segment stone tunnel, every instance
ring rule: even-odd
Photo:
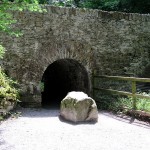
[[[25,11],[17,12],[14,11],[12,15],[18,21],[12,26],[18,31],[22,31],[23,35],[18,38],[16,37],[12,37],[5,33],[0,33],[0,41],[7,51],[4,58],[0,64],[3,68],[8,76],[9,76],[13,79],[18,81],[21,95],[20,97],[23,105],[29,107],[38,107],[42,105],[45,106],[52,103],[59,104],[61,99],[63,99],[69,91],[82,91],[86,93],[90,96],[92,89],[91,78],[92,80],[92,72],[97,72],[101,75],[124,76],[149,77],[150,43],[149,37],[150,37],[150,14],[135,14],[116,12],[110,12],[98,10],[69,8],[63,8],[51,6],[45,6],[47,12],[43,13],[37,13]],[[41,80],[44,84],[44,90],[41,95],[40,84],[39,84]]]
[[[89,95],[90,93],[90,85],[88,73],[83,65],[81,65],[78,61],[71,59],[59,59],[48,66],[44,73],[42,78],[42,82],[44,85],[44,89],[42,92],[42,105],[43,107],[54,106],[59,106],[61,100],[66,96],[68,92],[75,91],[82,91]]]

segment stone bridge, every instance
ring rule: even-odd
[[[134,14],[115,12],[105,12],[100,10],[65,8],[46,6],[47,12],[42,13],[32,12],[13,12],[13,16],[17,19],[17,23],[13,27],[22,31],[23,35],[19,38],[11,37],[6,34],[0,34],[0,42],[5,46],[7,51],[4,60],[1,64],[5,69],[6,73],[13,78],[17,80],[21,88],[21,99],[24,103],[33,104],[48,103],[50,99],[60,102],[60,101],[66,94],[69,90],[84,91],[90,95],[92,86],[91,81],[91,76],[94,69],[102,75],[144,76],[150,77],[150,73],[144,73],[146,69],[148,69],[150,65],[149,61],[150,59],[150,15]],[[44,88],[41,96],[40,86],[42,88],[44,83]]]

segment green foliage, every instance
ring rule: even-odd
[[[43,9],[42,9],[38,2],[38,0],[0,0],[0,32],[4,32],[9,34],[10,36],[14,35],[14,36],[18,37],[21,35],[22,35],[20,31],[15,30],[12,28],[12,24],[14,24],[17,22],[13,17],[13,11],[24,11],[28,10],[31,11],[35,11],[42,12],[47,10]],[[16,82],[15,83],[12,79],[8,78],[0,66],[0,110],[3,109],[4,109],[13,104],[17,102],[18,102],[19,94],[18,90],[15,88]],[[4,55],[5,51],[5,49],[2,45],[2,43],[0,43],[0,59],[2,59]],[[3,118],[2,114],[0,114],[0,120],[4,119]]]
[[[1,111],[2,110],[7,108],[7,107],[15,105],[18,101],[19,103],[19,92],[15,87],[15,86],[17,83],[13,81],[13,80],[6,76],[6,75],[1,68],[0,66],[0,120],[0,121],[4,119],[5,116],[7,116],[7,112],[3,111],[5,112]]]
[[[80,6],[84,8],[88,8],[97,9],[101,9],[102,3],[102,1],[96,0],[91,1],[93,0],[86,0],[85,2],[81,3],[81,5]]]
[[[117,112],[121,111],[125,111],[126,112],[127,110],[131,110],[133,107],[133,101],[132,97],[126,97],[108,94],[104,93],[100,91],[96,92],[95,93],[95,100],[97,101],[97,105],[99,109],[105,110],[109,110]],[[143,111],[150,112],[150,99],[138,98],[137,97],[136,104],[136,109],[139,110]],[[144,92],[139,94],[146,96],[150,96],[150,93],[146,93]]]
[[[48,0],[38,0],[39,4],[48,4]]]
[[[137,101],[137,105],[136,103],[137,110],[142,110],[143,111],[150,112],[150,99],[143,99],[145,98],[142,99],[138,98]],[[150,93],[146,93],[144,92],[140,94],[147,96],[150,96]]]
[[[133,98],[131,97],[125,97],[127,98],[123,97],[119,97],[117,100],[112,103],[109,107],[111,110],[117,111],[122,110],[126,110],[124,109],[128,110],[133,108]],[[137,98],[136,103],[136,109],[139,110],[143,111],[150,112],[150,100],[149,100],[142,98]],[[140,93],[143,95],[145,95],[150,96],[150,92],[149,94],[145,93]]]
[[[119,0],[86,0],[86,1],[82,3],[81,7],[90,8],[95,9],[110,10],[117,10],[118,8],[117,7],[119,3]]]
[[[150,1],[148,0],[56,0],[53,4],[53,5],[60,6],[74,7],[89,8],[96,9],[100,9],[108,11],[120,11],[134,13],[150,13]]]
[[[39,84],[41,92],[45,91],[44,90],[44,82],[40,82]]]
[[[99,90],[100,91],[95,91],[94,94],[94,98],[96,101],[98,109],[105,110],[114,110],[111,108],[114,108],[113,104],[115,100],[116,101],[118,98],[118,96],[116,95],[111,95],[103,92]]]
[[[53,5],[58,6],[72,7],[74,7],[74,5],[73,0],[67,0],[61,1],[57,0],[53,2]]]
[[[16,23],[17,22],[13,17],[12,12],[15,11],[25,11],[23,10],[36,11],[41,12],[45,11],[45,10],[41,8],[37,0],[13,0],[12,2],[8,0],[1,0],[0,7],[0,31],[2,31],[11,34],[9,35],[14,35],[18,37],[22,34],[18,31],[14,31],[14,30],[11,25]]]
[[[4,55],[6,50],[5,49],[1,44],[0,47],[0,59],[2,59]]]
[[[82,7],[97,9],[100,9],[110,11],[118,11],[137,13],[150,13],[150,1],[148,0],[87,0],[84,2],[83,3]]]
[[[17,102],[19,97],[18,91],[14,88],[14,85],[17,83],[12,80],[13,79],[8,78],[1,68],[0,69],[0,107],[3,108],[4,108],[12,102]]]
[[[118,6],[120,11],[130,12],[135,13],[150,13],[150,1],[148,0],[120,0],[120,2]]]

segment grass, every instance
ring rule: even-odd
[[[137,110],[142,110],[148,112],[150,112],[150,99],[137,99]],[[150,96],[150,93],[146,94],[145,92],[144,95],[146,95]]]
[[[123,108],[132,109],[133,103],[133,99],[130,97],[126,97],[128,98],[120,98],[115,102],[114,103],[112,108],[113,110],[117,110],[119,108]],[[137,98],[136,103],[136,109],[139,110],[143,111],[150,112],[150,100],[145,99],[141,99]]]
[[[107,94],[107,95],[103,93],[97,93],[97,99],[96,97],[97,104],[99,109],[111,110],[117,112],[124,109],[128,109],[128,110],[133,108],[133,99],[130,97],[126,97],[114,95],[111,95]],[[150,112],[150,99],[145,99],[137,98],[136,103],[136,109],[139,110],[143,111]],[[150,96],[150,93],[142,93],[140,94]]]

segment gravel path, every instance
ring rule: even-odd
[[[94,124],[81,124],[75,125],[61,121],[59,119],[59,110],[57,109],[47,110],[49,109],[31,109],[27,108],[25,109],[21,108],[17,111],[22,111],[22,116],[16,119],[15,118],[11,118],[3,122],[0,126],[0,150],[150,150],[150,127],[147,123],[135,121],[134,123],[130,124],[129,121],[130,118],[125,117],[121,118],[109,113],[105,112],[99,112],[99,119],[98,123]]]

